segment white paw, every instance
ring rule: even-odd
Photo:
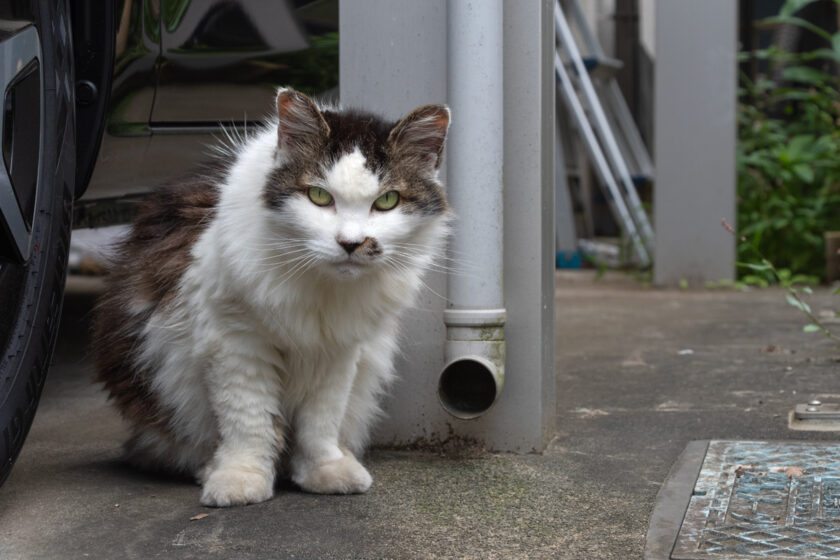
[[[368,471],[357,461],[353,455],[349,455],[315,466],[301,473],[295,473],[292,480],[305,491],[324,494],[345,494],[364,493],[369,489],[372,483],[372,478]]]
[[[270,499],[273,495],[273,478],[260,471],[243,467],[228,467],[210,472],[202,486],[201,503],[206,506],[217,507],[224,507],[257,503]]]

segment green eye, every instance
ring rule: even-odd
[[[395,191],[389,191],[376,199],[374,203],[375,208],[381,211],[387,211],[393,209],[398,203],[400,198],[398,193]]]
[[[318,206],[328,206],[332,202],[333,198],[331,194],[327,191],[319,187],[310,187],[308,190],[308,194],[309,198],[312,202]]]

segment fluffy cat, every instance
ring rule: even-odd
[[[278,91],[276,119],[199,175],[156,192],[146,203],[121,249],[94,322],[93,351],[99,378],[133,428],[125,449],[130,460],[143,468],[172,469],[195,476],[202,487],[201,502],[212,507],[257,503],[272,498],[275,479],[284,454],[292,480],[303,490],[319,493],[362,493],[370,487],[373,478],[356,458],[364,449],[381,394],[391,378],[399,316],[420,290],[422,273],[443,250],[450,210],[437,176],[450,117],[445,105],[421,106],[396,124],[367,113],[320,108],[304,94],[285,88]]]

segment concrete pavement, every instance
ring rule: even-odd
[[[0,492],[0,558],[370,558],[641,558],[648,521],[660,485],[687,441],[699,439],[839,439],[836,434],[789,431],[786,416],[792,407],[813,397],[840,402],[840,355],[823,336],[802,333],[803,317],[785,302],[780,290],[741,291],[650,291],[620,274],[597,282],[590,273],[558,273],[557,304],[558,435],[543,455],[500,455],[455,441],[412,449],[374,449],[364,461],[374,475],[374,487],[364,496],[319,496],[304,494],[286,483],[268,503],[225,510],[200,507],[198,488],[190,481],[145,475],[125,466],[119,459],[126,428],[90,380],[92,372],[84,351],[91,297],[69,294],[57,354],[34,425],[14,472]],[[810,299],[816,311],[840,308],[840,298],[822,290]]]

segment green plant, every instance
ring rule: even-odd
[[[758,263],[738,263],[739,266],[758,272],[768,272],[774,275],[776,279],[787,291],[786,300],[789,304],[803,312],[810,321],[803,328],[804,332],[822,333],[829,338],[836,342],[840,343],[840,336],[832,331],[818,316],[814,314],[809,304],[802,299],[801,294],[812,294],[813,292],[810,286],[806,286],[798,285],[791,280],[790,276],[784,276],[768,259],[763,259]],[[833,293],[840,294],[840,288]]]
[[[766,20],[770,23],[799,26],[824,38],[826,46],[807,53],[790,53],[776,46],[742,55],[742,60],[753,58],[766,62],[766,72],[753,81],[744,76],[739,94],[738,117],[738,224],[745,241],[738,246],[739,260],[748,260],[755,254],[767,255],[768,261],[776,264],[773,268],[745,268],[741,280],[756,284],[780,282],[782,278],[813,281],[824,275],[823,231],[840,228],[840,80],[832,65],[840,62],[840,33],[831,34],[794,15],[798,9],[814,0],[788,0],[777,17]],[[769,76],[782,77],[778,84]]]
[[[802,283],[800,278],[783,269],[779,269],[755,248],[748,244],[746,239],[743,235],[740,239],[739,250],[743,246],[745,250],[753,252],[757,262],[737,262],[738,267],[763,275],[771,275],[774,281],[779,283],[787,292],[786,297],[788,304],[798,309],[810,320],[803,328],[803,332],[819,332],[835,342],[840,342],[840,334],[833,332],[812,310],[808,303],[803,300],[801,294],[813,294],[811,287]],[[737,237],[735,230],[724,218],[721,223],[724,228]],[[834,291],[834,295],[840,295],[840,288]],[[840,310],[836,314],[840,317]]]

